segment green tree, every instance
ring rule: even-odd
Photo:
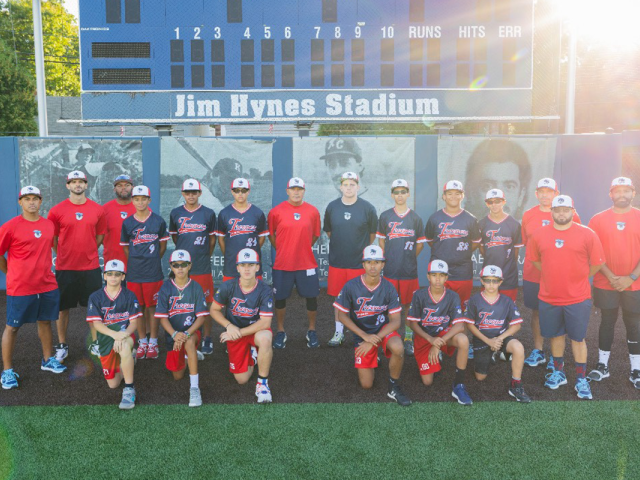
[[[46,86],[47,95],[56,96],[79,96],[80,90],[78,27],[74,16],[67,12],[63,5],[63,0],[49,0],[42,2],[43,41],[45,66]],[[32,0],[0,0],[0,38],[12,52],[18,63],[28,69],[31,75],[35,78],[35,58],[34,54],[32,4]]]
[[[35,135],[39,132],[35,119],[37,115],[36,90],[35,82],[27,70],[20,63],[16,64],[13,49],[9,49],[0,38],[0,135]]]

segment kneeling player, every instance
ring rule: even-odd
[[[118,388],[124,378],[125,384],[119,409],[134,409],[136,394],[134,387],[134,370],[133,349],[137,319],[142,315],[138,300],[132,292],[121,286],[125,276],[125,264],[119,260],[109,260],[104,267],[104,278],[107,286],[95,292],[88,299],[87,322],[91,322],[97,332],[97,341],[104,375],[110,388]]]
[[[200,341],[200,334],[199,329],[203,325],[205,317],[209,315],[202,288],[199,284],[189,278],[189,271],[191,267],[191,256],[186,250],[175,250],[170,257],[170,279],[164,282],[158,294],[158,300],[155,315],[160,321],[165,332],[165,338],[167,349],[166,367],[171,371],[175,380],[183,379],[186,367],[185,362],[186,355],[190,377],[190,394],[189,407],[197,407],[203,405],[199,385],[197,347]]]
[[[271,324],[273,316],[273,294],[271,288],[255,277],[261,267],[258,255],[253,249],[246,248],[239,252],[236,259],[237,268],[240,278],[226,281],[216,293],[211,308],[211,317],[227,330],[220,335],[221,343],[226,343],[229,357],[229,369],[239,384],[246,384],[250,379],[256,362],[255,349],[257,348],[258,377],[255,394],[259,403],[271,403],[272,397],[268,383],[268,377],[273,355]]]
[[[466,390],[464,383],[464,377],[468,359],[469,341],[464,332],[464,324],[466,320],[463,315],[458,294],[452,290],[444,288],[448,277],[448,264],[441,260],[434,260],[428,264],[427,276],[429,281],[429,287],[420,289],[414,292],[407,319],[410,327],[414,334],[415,356],[421,376],[423,384],[429,386],[433,383],[434,374],[441,370],[440,358],[440,352],[445,352],[449,357],[453,355],[457,348],[455,377],[453,387],[452,395],[461,405],[469,405],[473,403]]]
[[[469,321],[468,328],[474,336],[473,343],[476,380],[483,381],[487,376],[492,357],[492,352],[500,352],[511,355],[512,378],[508,393],[519,402],[528,403],[532,400],[525,392],[521,382],[521,377],[524,364],[524,346],[512,336],[521,329],[522,318],[513,300],[507,296],[499,293],[499,287],[503,280],[501,268],[493,265],[488,265],[481,270],[480,277],[485,290],[472,296],[469,301],[467,311],[465,315]]]
[[[359,384],[366,389],[372,388],[378,361],[378,351],[380,347],[389,361],[389,381],[388,396],[402,406],[411,406],[411,401],[401,390],[399,382],[404,360],[404,348],[402,340],[397,331],[401,324],[401,306],[398,294],[392,284],[381,276],[385,261],[382,249],[374,244],[364,248],[362,260],[365,274],[347,282],[333,304],[339,311],[339,321],[354,333],[355,347],[355,367],[358,371]]]

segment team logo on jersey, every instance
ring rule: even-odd
[[[415,234],[415,230],[411,229],[400,228],[403,222],[389,222],[388,227],[390,230],[388,234],[389,239],[413,237]]]
[[[300,220],[301,216],[301,214],[299,213],[294,213],[294,219],[296,220]]]
[[[486,244],[486,247],[490,248],[500,246],[508,246],[513,242],[511,237],[498,236],[500,229],[495,230],[488,230],[485,235],[490,239]]]
[[[134,246],[141,244],[147,243],[151,243],[158,239],[158,234],[143,234],[147,226],[139,228],[134,231],[134,238],[131,240]]]
[[[184,322],[184,326],[186,326],[187,327],[192,325],[196,317],[194,316],[187,316]]]
[[[78,220],[79,221],[83,219],[83,213],[79,212],[76,212],[75,214],[76,220]]]
[[[442,222],[437,226],[441,230],[437,237],[441,240],[455,239],[467,237],[469,233],[468,230],[461,229],[457,229],[449,228],[455,222]]]
[[[42,234],[43,233],[39,230],[33,230],[33,231],[35,238],[41,238]]]
[[[178,220],[179,227],[178,230],[178,234],[202,232],[206,230],[206,225],[202,224],[192,223],[186,223],[194,217],[180,217]]]
[[[357,305],[359,305],[359,309],[354,312],[357,318],[361,318],[380,314],[384,312],[388,309],[388,305],[370,305],[369,303],[374,297],[359,297],[356,301]]]
[[[227,221],[231,227],[228,232],[230,237],[234,237],[240,235],[246,235],[253,234],[257,230],[257,226],[253,225],[241,225],[240,222],[242,222],[244,218],[234,218]]]
[[[556,249],[557,248],[562,248],[564,244],[564,240],[560,239],[556,239],[555,242]]]
[[[542,220],[542,225],[543,227],[546,226],[550,225],[550,220]]]
[[[171,317],[182,314],[190,314],[194,312],[195,304],[186,302],[180,303],[181,297],[179,296],[170,296],[169,301],[169,311],[168,316]]]
[[[351,213],[349,212],[345,212],[344,215],[344,219],[346,220],[350,220],[351,216]]]
[[[122,212],[121,210],[120,215],[122,219],[126,219],[128,215],[127,212],[123,211]]]
[[[259,308],[252,309],[243,305],[246,303],[246,299],[236,298],[238,297],[233,297],[231,300],[232,307],[231,312],[233,316],[244,318],[252,318],[259,314]]]
[[[504,319],[494,319],[488,318],[495,312],[491,311],[492,312],[479,312],[480,323],[477,327],[481,330],[501,328],[504,323]]]
[[[449,322],[450,318],[448,315],[442,316],[436,316],[432,314],[437,313],[438,309],[430,308],[427,307],[423,309],[423,317],[420,323],[423,326],[440,327],[445,324]],[[441,329],[439,327],[439,332]]]
[[[625,229],[626,223],[627,222],[616,222],[617,228],[617,229],[621,231]]]
[[[271,301],[269,301],[268,304],[268,308],[272,308],[273,305]]]
[[[117,313],[113,312],[115,305],[114,306],[102,307],[103,317],[103,324],[107,325],[124,321],[129,319],[130,315],[128,311],[124,312]]]

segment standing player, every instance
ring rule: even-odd
[[[200,183],[194,179],[188,179],[183,182],[182,193],[185,203],[173,209],[170,214],[169,232],[177,249],[185,250],[190,253],[192,260],[192,267],[190,273],[190,278],[198,283],[202,288],[208,305],[213,301],[214,288],[211,264],[211,256],[215,247],[216,216],[213,210],[199,203],[199,199],[202,193]],[[213,343],[211,338],[212,318],[208,316],[204,322],[204,338],[200,347],[201,352],[206,355],[213,354]]]
[[[104,208],[85,196],[88,185],[85,174],[79,170],[68,173],[66,186],[69,191],[69,198],[56,205],[50,210],[48,217],[53,223],[55,228],[54,249],[57,255],[55,264],[56,270],[56,278],[60,292],[60,312],[57,326],[59,343],[56,348],[56,359],[61,363],[68,356],[69,350],[66,337],[69,320],[69,310],[78,306],[86,307],[89,295],[102,287],[102,274],[99,264],[98,249],[102,242],[107,229]],[[90,352],[94,355],[99,355],[96,330],[90,325],[92,341]]]
[[[358,379],[362,388],[372,389],[378,362],[379,347],[389,360],[389,375],[388,396],[402,406],[411,406],[411,401],[402,391],[399,383],[404,360],[404,349],[402,341],[397,331],[401,324],[401,305],[397,292],[391,283],[381,276],[385,261],[382,248],[371,244],[364,249],[362,259],[365,274],[347,282],[333,304],[339,311],[339,320],[354,334],[355,348],[355,367],[358,372]]]
[[[40,190],[33,186],[26,186],[20,190],[19,198],[22,214],[5,223],[0,229],[0,271],[6,274],[7,298],[7,322],[2,337],[2,350],[3,370],[1,376],[2,389],[10,389],[18,386],[18,375],[13,369],[12,357],[19,328],[24,324],[37,322],[38,335],[42,345],[42,354],[41,369],[55,373],[63,373],[67,368],[60,364],[52,354],[52,338],[51,321],[57,320],[59,309],[59,291],[52,269],[52,250],[54,239],[54,224],[39,215],[42,199]],[[3,257],[8,252],[8,258]]]
[[[216,293],[211,309],[211,314],[215,321],[225,328],[220,338],[221,342],[226,344],[229,358],[229,369],[239,384],[246,384],[251,378],[256,362],[258,366],[258,376],[255,393],[258,403],[271,403],[272,397],[268,382],[268,377],[273,356],[271,324],[273,313],[273,296],[272,289],[255,277],[260,268],[259,255],[252,249],[246,248],[237,253],[236,268],[240,275],[239,279],[231,279],[224,283]],[[257,348],[257,358],[253,358],[255,350]]]
[[[128,288],[136,295],[144,315],[137,321],[139,344],[136,353],[137,359],[149,358],[154,360],[159,356],[158,337],[159,322],[154,315],[159,291],[162,286],[164,277],[161,264],[161,259],[165,252],[169,237],[164,219],[149,210],[150,194],[148,187],[142,185],[134,187],[132,195],[136,213],[126,219],[123,223],[121,235],[121,245],[128,260]],[[149,328],[150,338],[146,339]]]
[[[132,202],[132,195],[133,183],[131,177],[123,174],[115,178],[114,183],[114,190],[115,198],[103,205],[107,227],[103,243],[104,247],[103,257],[105,266],[109,260],[117,259],[125,262],[126,268],[126,258],[124,254],[123,248],[120,244],[120,239],[122,227],[124,220],[135,213],[136,209]]]
[[[346,282],[363,274],[364,272],[359,256],[366,246],[374,242],[378,220],[375,208],[372,204],[358,197],[359,183],[358,175],[353,172],[344,172],[340,179],[340,190],[343,196],[329,203],[325,212],[323,228],[329,238],[329,265],[327,294],[333,297],[337,296]],[[344,340],[344,326],[338,321],[338,310],[334,309],[334,317],[336,330],[328,345],[334,347],[339,346]]]
[[[415,354],[423,385],[430,386],[433,382],[434,374],[441,370],[440,352],[445,352],[449,357],[453,355],[457,347],[456,364],[456,370],[453,385],[452,395],[461,405],[469,405],[473,403],[467,392],[464,384],[466,367],[468,362],[469,340],[464,333],[465,322],[458,294],[444,287],[448,277],[448,267],[445,261],[435,260],[429,263],[427,271],[429,287],[420,289],[414,292],[409,312],[407,319],[411,329],[415,332]]]
[[[627,344],[631,366],[630,380],[636,389],[640,389],[640,282],[638,278],[640,274],[640,210],[631,207],[636,191],[631,179],[624,177],[618,177],[612,181],[609,195],[613,202],[613,207],[594,216],[589,223],[589,227],[593,229],[598,236],[603,246],[606,263],[593,279],[595,306],[601,309],[602,318],[599,331],[599,360],[597,366],[589,375],[592,380],[599,381],[610,376],[608,365],[613,341],[615,324],[618,318],[618,310],[622,306],[622,315],[627,335]]]
[[[525,306],[532,309],[531,325],[534,339],[534,348],[529,356],[525,359],[525,363],[532,368],[545,363],[546,359],[543,348],[544,340],[540,332],[539,317],[539,302],[538,297],[540,289],[540,272],[533,264],[530,258],[529,249],[526,249],[523,270],[523,294]],[[553,223],[551,208],[553,199],[559,194],[556,182],[550,178],[544,178],[538,181],[535,194],[539,204],[526,211],[522,218],[522,237],[525,247],[529,240],[537,230]],[[551,355],[546,369],[553,370],[553,359]],[[580,223],[579,215],[574,213],[574,222]]]
[[[286,191],[289,198],[271,210],[268,217],[269,235],[270,241],[276,252],[273,268],[273,283],[278,330],[273,344],[274,348],[281,349],[285,348],[287,338],[284,328],[286,309],[286,299],[290,297],[294,284],[300,295],[306,299],[306,304],[309,327],[306,337],[308,348],[319,348],[319,343],[315,329],[317,308],[317,298],[319,291],[318,267],[312,248],[320,235],[320,214],[314,206],[304,202],[305,184],[301,178],[295,177],[289,180]]]
[[[98,334],[98,342],[103,373],[109,387],[113,389],[118,388],[124,378],[125,384],[119,409],[134,409],[136,395],[134,384],[134,361],[132,357],[134,342],[134,333],[136,329],[136,319],[142,315],[137,299],[133,293],[121,285],[125,275],[125,264],[119,260],[112,260],[104,264],[104,271],[105,287],[93,293],[89,298],[89,304],[87,314],[87,321],[92,323]]]
[[[417,265],[417,258],[424,247],[427,238],[423,235],[424,227],[421,217],[407,206],[407,200],[410,195],[408,182],[403,179],[398,179],[392,182],[391,195],[395,203],[393,208],[381,213],[378,225],[377,236],[379,243],[385,254],[386,260],[384,274],[385,278],[391,282],[399,293],[404,312],[406,316],[414,292],[419,289]],[[407,320],[404,342],[405,353],[410,356],[414,355],[413,328]]]
[[[518,267],[517,262],[519,250],[523,245],[520,224],[512,217],[503,211],[506,201],[503,191],[498,189],[492,189],[486,193],[485,200],[490,213],[479,221],[479,226],[481,238],[481,244],[480,249],[484,259],[483,264],[497,266],[501,268],[504,278],[501,284],[500,293],[506,295],[516,302],[518,283]]]
[[[165,335],[165,340],[168,350],[166,361],[166,366],[172,373],[175,380],[183,379],[186,367],[185,360],[186,356],[189,369],[190,385],[190,394],[189,407],[197,407],[203,405],[199,385],[197,347],[200,340],[200,334],[199,330],[203,323],[205,317],[209,315],[202,289],[198,283],[193,281],[189,277],[189,271],[191,267],[191,258],[188,252],[184,250],[175,250],[170,256],[171,278],[164,282],[158,294],[157,309],[154,316],[161,320]]]
[[[586,378],[587,346],[585,340],[591,309],[591,288],[588,279],[601,269],[604,259],[602,245],[596,234],[590,229],[573,222],[574,208],[573,201],[569,196],[559,195],[553,199],[552,206],[553,225],[536,231],[529,240],[530,258],[536,268],[542,272],[541,277],[539,298],[540,312],[540,326],[543,337],[550,339],[554,365],[554,372],[547,375],[545,386],[554,390],[567,383],[564,366],[565,334],[570,338],[576,366],[577,379],[575,389],[579,398],[591,399],[592,395],[589,383]]]

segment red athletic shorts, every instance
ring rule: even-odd
[[[471,293],[473,286],[473,280],[466,280],[464,281],[448,281],[445,283],[445,287],[450,289],[459,294],[462,309],[464,310],[469,299],[470,299]]]
[[[327,294],[333,297],[338,296],[344,285],[350,280],[364,274],[365,273],[364,269],[347,269],[337,268],[329,266],[328,277]]]
[[[208,304],[213,302],[214,288],[213,278],[211,274],[204,274],[202,275],[190,275],[190,278],[196,282],[202,287],[204,294],[205,300]]]
[[[183,343],[182,348],[178,351],[172,349],[167,352],[166,362],[165,364],[167,369],[173,372],[182,371],[186,366],[186,357],[185,359],[186,351]],[[196,332],[198,340],[197,343],[199,346],[201,339],[201,334],[199,330]]]
[[[158,293],[163,284],[163,280],[156,282],[147,282],[143,283],[127,282],[127,288],[134,293],[141,307],[151,307],[155,308],[157,304],[157,299]]]
[[[229,280],[236,279],[239,277],[231,277],[223,276],[223,280],[222,281],[223,283]],[[263,278],[262,275],[257,275],[256,278],[260,280],[264,279]]]
[[[113,379],[117,373],[121,371],[120,368],[120,355],[113,350],[112,350],[105,356],[101,356],[100,359],[102,366],[103,372],[105,379]],[[134,346],[136,340],[135,335],[132,334],[131,336]]]
[[[500,289],[498,293],[503,294],[509,297],[515,302],[517,297],[517,288],[515,289],[504,290]]]
[[[391,358],[391,352],[387,350],[387,344],[389,339],[395,337],[401,338],[399,334],[395,331],[383,338],[381,345],[377,348],[373,348],[368,351],[365,355],[361,357],[355,356],[355,368],[368,369],[373,368],[377,368],[378,364],[378,349],[381,348],[384,354],[387,358]]]
[[[432,346],[429,342],[418,335],[414,334],[414,354],[421,375],[427,375],[435,373],[441,370],[441,365],[438,359],[434,364],[429,361],[429,353]],[[453,355],[456,349],[455,347],[447,345],[441,348],[441,351],[449,356]],[[441,337],[447,334],[449,330],[446,330],[439,333],[437,337]]]
[[[403,305],[407,305],[411,303],[414,292],[420,288],[419,285],[418,279],[398,280],[385,277],[396,289],[400,297],[401,303]]]
[[[249,366],[253,366],[254,364],[251,354],[251,346],[255,346],[255,334],[249,336],[243,337],[239,340],[226,342],[226,346],[228,351],[229,365],[229,371],[233,374],[240,374],[248,371]],[[270,328],[268,332],[272,332]]]

